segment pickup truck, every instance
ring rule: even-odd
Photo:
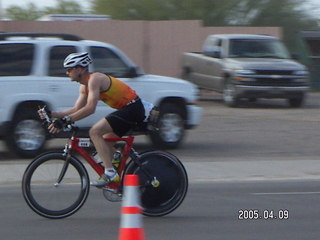
[[[305,95],[309,88],[308,71],[305,66],[291,59],[285,46],[278,38],[264,35],[238,34],[222,34],[208,36],[203,46],[202,53],[183,53],[182,60],[182,78],[196,84],[201,88],[212,90],[222,93],[224,102],[229,106],[236,107],[242,98],[246,98],[251,101],[255,101],[259,98],[282,98],[287,99],[291,107],[298,107],[302,106]]]
[[[157,126],[158,131],[151,131],[146,127],[137,128],[130,134],[141,135],[149,135],[153,143],[163,148],[177,148],[184,138],[185,129],[191,129],[199,124],[201,117],[201,108],[195,105],[198,98],[198,88],[193,84],[180,79],[146,74],[139,68],[122,52],[114,46],[103,42],[84,40],[77,36],[66,34],[7,33],[0,33],[0,42],[0,137],[5,141],[12,152],[24,157],[32,157],[40,153],[45,145],[46,140],[50,138],[42,125],[37,113],[38,107],[47,106],[50,110],[57,111],[72,107],[79,94],[79,84],[72,82],[66,75],[63,66],[63,59],[72,52],[89,52],[94,61],[89,70],[107,73],[118,78],[134,88],[142,99],[159,107],[160,111]],[[89,128],[96,122],[115,110],[102,103],[99,103],[94,114],[76,123],[80,128],[83,136],[87,136]],[[66,137],[57,135],[56,137]]]

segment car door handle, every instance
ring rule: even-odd
[[[55,92],[59,91],[60,88],[56,85],[50,85],[49,88],[50,91]]]

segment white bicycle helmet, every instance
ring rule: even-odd
[[[69,55],[65,58],[63,66],[65,67],[63,68],[73,68],[77,66],[86,67],[88,67],[89,64],[92,63],[92,60],[87,52],[83,52],[81,53],[73,53]]]

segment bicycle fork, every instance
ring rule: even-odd
[[[157,178],[156,176],[151,176],[143,167],[143,166],[140,161],[140,156],[138,152],[137,152],[133,149],[132,148],[129,154],[131,158],[140,169],[143,174],[149,179],[144,186],[151,186],[155,188],[159,187],[160,186],[160,182]]]
[[[70,153],[69,148],[67,143],[64,149],[64,153],[63,154],[66,158],[64,162],[63,166],[56,182],[55,184],[54,182],[54,187],[59,187],[67,171],[68,167],[70,163],[71,154]]]

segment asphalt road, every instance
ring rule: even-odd
[[[320,215],[319,202],[320,194],[319,189],[320,181],[271,181],[267,182],[222,182],[195,184],[191,184],[188,195],[179,209],[167,216],[159,218],[143,217],[143,223],[146,239],[159,240],[192,240],[196,239],[211,240],[228,240],[232,239],[243,240],[269,239],[280,240],[284,239],[297,240],[311,240],[318,239],[320,235]],[[82,240],[93,239],[98,240],[117,239],[119,228],[121,203],[106,202],[100,191],[93,189],[85,205],[74,215],[66,219],[58,220],[51,220],[40,217],[31,211],[23,201],[19,187],[1,186],[0,191],[0,203],[1,217],[0,221],[1,239],[12,240],[22,239],[27,240],[53,239]],[[253,220],[255,211],[259,215]]]
[[[199,127],[187,132],[187,137],[180,149],[172,150],[185,164],[191,181],[191,185],[186,199],[180,208],[168,216],[161,218],[143,218],[147,239],[157,240],[200,239],[204,240],[225,239],[249,240],[264,239],[316,239],[320,238],[319,217],[320,150],[319,145],[320,93],[310,93],[304,108],[294,109],[289,108],[284,100],[262,100],[255,103],[245,103],[239,108],[228,108],[223,105],[219,95],[206,94],[199,103],[204,109],[203,121]],[[88,201],[80,211],[70,218],[54,221],[41,218],[32,212],[23,201],[20,188],[17,184],[0,186],[0,204],[1,216],[0,223],[1,239],[50,239],[116,239],[119,223],[120,203],[107,203],[99,191],[92,189]],[[0,145],[0,175],[8,179],[8,173],[14,168],[13,175],[18,177],[19,181],[10,183],[19,183],[21,172],[30,160],[17,159],[7,152],[4,147]],[[145,137],[137,137],[136,149],[142,151],[152,147]],[[62,146],[63,140],[52,140],[49,145],[50,149]],[[259,219],[239,219],[239,215],[244,216],[258,212]],[[279,217],[276,219],[263,219],[264,213]],[[279,219],[283,213],[289,213],[289,219]],[[15,169],[19,165],[19,170]]]

